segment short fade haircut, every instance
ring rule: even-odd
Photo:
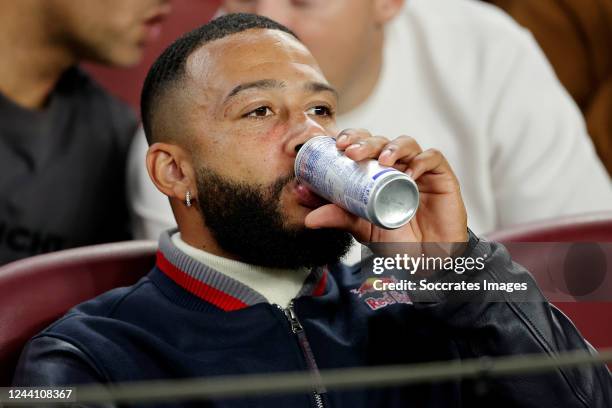
[[[299,40],[296,34],[286,27],[266,17],[244,13],[235,13],[222,16],[213,20],[206,24],[185,34],[175,41],[158,57],[149,70],[143,85],[141,96],[141,109],[142,123],[149,145],[158,139],[153,133],[153,126],[155,111],[164,92],[183,78],[188,57],[197,49],[209,42],[216,40],[251,29],[266,29],[279,30],[289,34]]]

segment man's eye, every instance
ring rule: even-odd
[[[326,106],[316,106],[309,109],[308,108],[307,114],[311,115],[320,116],[331,116],[332,112],[330,108]]]
[[[245,117],[264,117],[269,116],[273,114],[272,110],[268,107],[264,106],[260,107],[259,107],[252,111],[246,114]]]

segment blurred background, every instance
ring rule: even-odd
[[[213,17],[220,4],[220,0],[172,0],[172,11],[165,21],[159,38],[147,47],[142,60],[138,65],[128,68],[112,68],[87,63],[83,65],[97,80],[113,94],[131,105],[135,110],[139,111],[139,99],[143,82],[149,68],[159,54],[174,40],[184,33],[205,23]]]

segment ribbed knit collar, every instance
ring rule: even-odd
[[[217,271],[187,255],[175,246],[170,237],[177,230],[170,230],[161,234],[158,248],[156,266],[165,275],[186,291],[195,296],[225,311],[232,311],[242,309],[260,303],[267,303],[266,299],[259,293],[244,284]],[[312,269],[297,297],[306,296],[319,296],[326,292],[328,270],[326,266]]]

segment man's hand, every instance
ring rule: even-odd
[[[420,192],[420,204],[415,216],[406,226],[393,230],[385,230],[364,219],[350,213],[335,204],[329,204],[312,211],[305,219],[305,223],[308,228],[336,228],[348,231],[359,241],[365,244],[375,242],[464,242],[468,241],[467,226],[467,216],[458,181],[444,156],[439,151],[432,149],[423,151],[413,138],[406,136],[401,136],[392,141],[384,137],[373,136],[365,130],[349,129],[338,134],[336,146],[340,150],[345,151],[346,156],[356,161],[371,159],[377,159],[381,165],[393,167],[411,176],[417,184]]]

